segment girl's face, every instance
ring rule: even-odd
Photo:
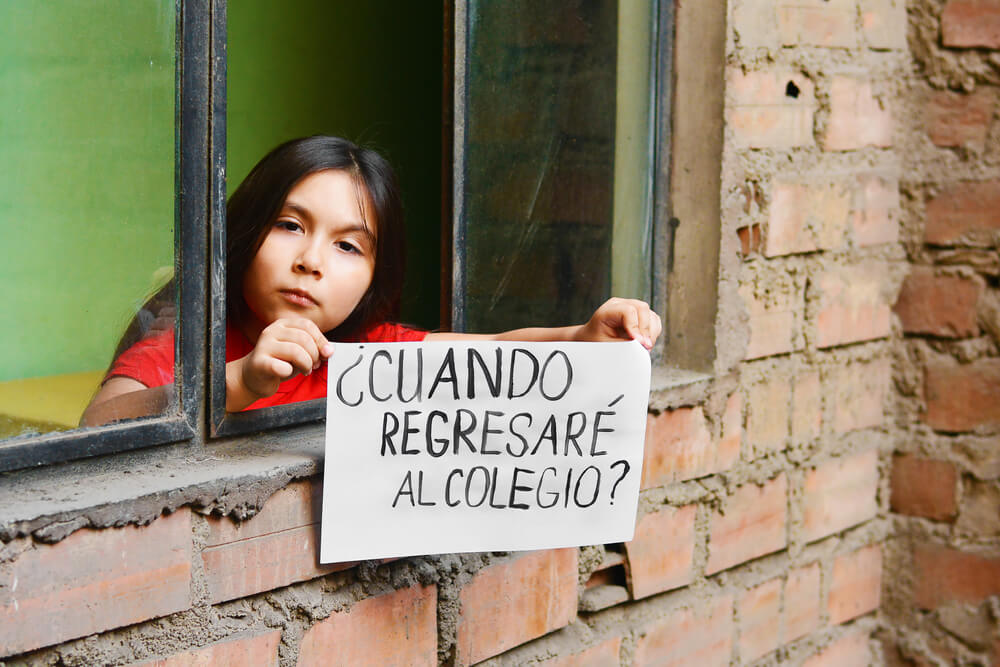
[[[324,170],[307,175],[292,188],[243,278],[242,288],[251,321],[242,323],[244,332],[254,340],[267,325],[281,317],[304,317],[310,319],[324,332],[334,329],[348,317],[363,297],[372,281],[375,263],[375,229],[366,225],[362,209],[373,211],[370,201],[359,202],[359,194],[367,200],[367,194],[348,173],[337,170]]]

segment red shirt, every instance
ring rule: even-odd
[[[140,341],[121,354],[114,362],[105,379],[117,376],[132,378],[151,388],[172,383],[174,379],[174,332],[171,330]],[[256,401],[245,409],[254,409],[326,397],[327,384],[327,365],[325,361],[319,368],[308,375],[299,374],[281,383],[274,395]],[[370,328],[358,337],[358,342],[391,342],[422,341],[428,332],[392,323],[381,323]],[[252,351],[254,345],[235,327],[227,326],[226,337],[226,362],[242,358]]]

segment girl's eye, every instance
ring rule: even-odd
[[[361,254],[361,250],[353,244],[347,241],[337,241],[335,244],[336,247],[343,251],[355,254]]]
[[[299,231],[303,228],[297,222],[289,220],[280,220],[275,223],[276,227],[290,231]]]

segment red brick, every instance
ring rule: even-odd
[[[744,72],[734,67],[727,70],[727,91],[732,97],[732,103],[729,108],[727,125],[732,131],[735,144],[739,148],[766,148],[783,149],[811,145],[813,141],[813,116],[816,104],[814,84],[799,72],[788,69]],[[789,83],[797,92],[795,97],[788,95]]]
[[[790,571],[785,586],[785,629],[784,642],[790,642],[809,634],[819,627],[820,591],[820,568],[818,562],[807,566]]]
[[[879,545],[872,545],[835,558],[833,566],[827,607],[831,624],[838,624],[875,610],[879,607],[880,601],[882,570],[882,553]]]
[[[728,469],[739,460],[742,436],[742,413],[743,403],[742,394],[736,392],[727,399],[724,413],[722,417],[721,436],[717,447],[716,460],[716,467],[719,472]]]
[[[576,616],[577,594],[577,550],[573,548],[532,552],[510,561],[493,565],[479,572],[460,594],[461,609],[458,630],[457,651],[460,664],[472,664],[501,653],[513,647],[569,624]]]
[[[878,264],[865,264],[852,267],[840,267],[823,272],[812,281],[811,286],[819,303],[816,319],[816,347],[824,348],[887,337],[890,332],[890,316],[891,310],[886,287],[889,281],[886,266]]]
[[[842,184],[834,183],[816,184],[775,182],[772,188],[770,204],[765,254],[770,257],[837,247],[843,243],[851,202],[850,191]]]
[[[291,483],[268,498],[258,512],[251,518],[241,522],[235,521],[227,517],[211,516],[207,518],[208,527],[207,546],[214,546],[259,537],[294,528],[312,525],[320,520],[320,512],[322,493],[321,483],[308,480],[300,480]]]
[[[851,220],[855,245],[866,246],[899,242],[899,228],[896,217],[900,208],[898,182],[873,174],[858,175],[852,208]]]
[[[613,637],[595,646],[589,648],[579,653],[557,657],[542,661],[536,664],[545,667],[619,667],[620,663],[621,637]]]
[[[945,6],[941,16],[942,41],[946,47],[977,47],[1000,48],[1000,4],[993,0],[949,0]]]
[[[648,416],[641,488],[652,488],[673,482],[708,475],[716,470],[716,450],[702,407],[665,410],[659,416]]]
[[[981,286],[975,280],[949,275],[937,275],[933,267],[923,266],[914,266],[902,285],[894,310],[900,318],[904,331],[908,333],[923,334],[952,338],[973,336],[978,333],[977,318],[977,309]]]
[[[873,92],[871,82],[843,76],[834,76],[830,92],[830,113],[823,142],[823,149],[830,151],[840,151],[855,150],[870,146],[886,148],[892,145],[893,122],[887,99],[877,99]]]
[[[861,0],[860,4],[862,24],[862,31],[869,47],[875,49],[907,49],[906,37],[907,23],[905,0]]]
[[[822,422],[821,390],[819,373],[815,371],[804,371],[795,376],[793,387],[791,424],[792,435],[796,442],[804,442],[817,437],[820,433]]]
[[[739,289],[739,294],[743,299],[747,309],[750,331],[745,359],[753,359],[791,352],[796,348],[795,339],[796,320],[803,307],[802,295],[792,286],[761,285],[758,290],[751,284],[744,284]]]
[[[883,358],[864,363],[856,363],[835,367],[828,371],[825,381],[827,400],[834,402],[833,427],[836,432],[841,433],[873,427],[881,425],[885,416],[884,407],[887,398],[891,377],[891,366],[889,360]]]
[[[643,516],[637,525],[634,540],[625,543],[630,589],[634,600],[689,584],[693,579],[693,558],[695,535],[694,525],[697,505],[688,505],[680,508],[668,508]]]
[[[321,504],[321,485],[300,480],[276,492],[264,505],[259,513],[247,521],[236,523],[225,517],[209,517],[209,535],[201,555],[211,603],[230,600],[282,587],[351,567],[353,562],[321,566],[318,561],[319,515]]]
[[[927,364],[925,376],[925,393],[926,411],[921,418],[935,430],[950,432],[970,431],[978,427],[997,428],[1000,424],[1000,359],[986,358],[966,364],[936,361]]]
[[[926,213],[925,242],[937,245],[956,245],[960,244],[983,245],[992,245],[992,238],[1000,228],[1000,180],[956,183],[948,187],[927,202]]]
[[[936,545],[917,545],[914,552],[914,601],[921,609],[933,609],[951,601],[969,604],[979,604],[988,597],[1000,594],[1000,556],[985,556]]]
[[[741,255],[744,257],[760,252],[762,245],[761,228],[759,224],[742,227],[736,230],[740,241]]]
[[[878,485],[878,454],[874,449],[844,458],[834,459],[806,473],[802,499],[803,518],[802,531],[806,541],[812,541],[874,518],[878,509],[876,497]]]
[[[304,634],[299,650],[298,665],[305,667],[330,665],[332,657],[336,656],[336,664],[349,665],[378,665],[406,667],[420,665],[437,666],[437,633],[436,586],[411,587],[356,602],[349,610],[333,614],[325,620],[315,624]]]
[[[779,34],[782,46],[791,46],[802,45],[828,47],[844,47],[849,48],[855,46],[857,39],[854,23],[855,7],[851,0],[785,0],[777,2],[776,15]]]
[[[155,520],[149,525],[99,530],[81,529],[56,544],[30,547],[9,565],[0,566],[0,657],[14,654],[180,611],[190,607],[191,531],[191,512],[185,508]]]
[[[751,589],[743,594],[738,602],[740,634],[740,659],[746,664],[776,649],[781,642],[779,634],[780,625],[777,621],[780,616],[781,579],[774,579]]]
[[[712,574],[757,557],[782,549],[786,544],[787,492],[787,478],[783,473],[761,486],[750,483],[739,488],[726,500],[725,513],[718,511],[713,514],[710,524],[709,558],[706,567],[706,574]]]
[[[980,88],[972,93],[966,94],[949,91],[931,91],[926,110],[926,129],[931,140],[936,146],[955,147],[969,144],[982,145],[985,141],[995,108],[995,94],[987,89]]]
[[[166,658],[134,663],[130,667],[207,667],[213,665],[225,666],[230,665],[244,667],[278,667],[279,662],[278,649],[281,638],[281,630],[274,631],[254,636],[240,636],[227,639],[204,647],[178,653]]]
[[[732,657],[733,611],[733,596],[724,596],[714,601],[709,609],[696,612],[690,609],[683,609],[674,611],[651,627],[637,642],[633,667],[657,666],[662,667],[697,665],[701,667],[728,666]]]
[[[891,493],[890,504],[893,511],[903,514],[939,520],[953,519],[957,511],[956,487],[958,476],[956,468],[951,462],[926,459],[911,455],[894,456],[891,477]]]
[[[747,438],[755,457],[771,452],[783,449],[787,441],[789,430],[789,407],[791,403],[791,381],[786,375],[772,373],[749,387],[746,391],[748,399]]]
[[[863,630],[854,631],[836,640],[820,652],[802,663],[803,667],[868,667],[873,664],[869,648],[869,637],[867,632]]]

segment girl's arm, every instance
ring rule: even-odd
[[[158,415],[164,411],[173,397],[173,384],[150,388],[141,382],[130,377],[114,376],[105,381],[82,415],[80,421],[80,426],[97,426],[127,419]]]
[[[587,323],[573,326],[549,328],[525,328],[494,334],[466,334],[443,332],[427,334],[427,340],[503,340],[526,341],[588,341],[592,342],[626,340],[636,340],[650,350],[662,330],[660,318],[646,303],[640,300],[612,298],[600,306]]]

